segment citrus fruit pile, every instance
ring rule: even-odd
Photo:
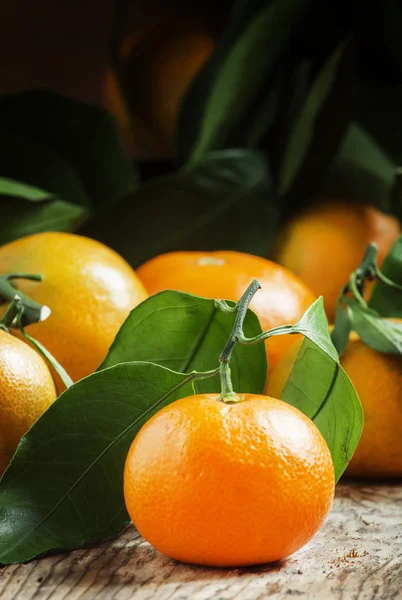
[[[92,374],[100,366],[130,312],[148,298],[170,289],[221,301],[228,311],[238,310],[235,327],[241,324],[248,306],[257,314],[263,331],[275,330],[265,343],[269,367],[265,395],[240,393],[231,388],[229,362],[233,346],[243,339],[237,329],[220,356],[221,394],[200,394],[175,400],[146,420],[131,444],[124,467],[124,499],[129,516],[142,535],[161,552],[183,562],[217,566],[240,566],[280,560],[300,549],[319,530],[331,507],[336,482],[333,459],[326,440],[315,423],[301,411],[280,399],[304,338],[300,335],[278,335],[285,328],[297,323],[322,293],[331,325],[336,308],[334,286],[339,284],[338,295],[358,265],[368,238],[363,235],[344,248],[358,220],[367,218],[372,226],[369,233],[378,242],[381,262],[399,233],[397,222],[368,208],[357,208],[331,204],[310,210],[288,225],[277,241],[282,265],[261,257],[233,251],[199,252],[172,252],[153,257],[135,271],[115,251],[92,239],[68,233],[43,233],[21,238],[0,248],[0,291],[4,301],[1,306],[0,353],[1,403],[3,417],[0,428],[0,474],[6,470],[21,439],[69,384],[60,375],[59,364],[75,382]],[[369,347],[352,331],[340,362],[358,391],[365,412],[366,422],[362,438],[345,474],[377,478],[402,476],[402,425],[399,392],[402,381],[401,356],[391,356]],[[332,246],[344,251],[345,259],[333,265],[340,270],[333,279],[325,277],[328,258],[323,251],[321,221],[326,223],[325,235],[332,236]],[[25,312],[14,312],[26,302],[51,309],[49,317],[22,325]],[[245,292],[253,279],[262,289],[248,298]],[[345,217],[345,227],[338,226]]]

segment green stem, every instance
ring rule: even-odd
[[[359,282],[356,270],[351,276],[349,282],[349,288],[357,302],[365,309],[367,305],[363,297],[363,285]],[[364,279],[363,282],[364,284]]]
[[[382,270],[377,269],[376,274],[377,278],[385,284],[399,291],[402,291],[402,285],[399,284],[393,281],[386,276],[380,271]]]
[[[19,311],[16,317],[16,325],[19,329],[24,337],[26,338],[54,369],[60,377],[67,389],[73,385],[73,381],[65,370],[62,366],[44,346],[37,340],[31,336],[25,331],[22,323],[23,311],[23,306],[21,301],[17,295],[14,302],[19,306]]]
[[[248,345],[255,344],[265,340],[271,337],[287,334],[296,334],[300,332],[294,330],[294,325],[290,324],[284,325],[278,326],[269,330],[258,335],[253,338],[246,338],[243,334],[239,334],[238,338],[238,342]]]
[[[254,280],[247,289],[239,301],[236,305],[237,314],[233,328],[229,338],[220,356],[220,366],[221,392],[220,399],[225,402],[236,402],[240,400],[234,391],[231,379],[230,361],[233,350],[240,337],[244,338],[243,329],[243,325],[247,310],[251,300],[255,294],[261,287],[258,281]],[[231,312],[231,307],[229,307]]]
[[[21,310],[20,299],[18,295],[15,295],[12,301],[9,305],[5,314],[3,318],[0,322],[0,327],[4,330],[8,332],[14,322],[20,313]]]
[[[22,318],[22,324],[24,326],[43,321],[49,316],[51,312],[49,307],[37,303],[17,289],[13,283],[13,279],[25,279],[39,282],[43,279],[41,275],[35,274],[27,274],[13,273],[0,276],[0,299],[4,302],[12,302],[17,294],[23,307]],[[10,326],[14,326],[11,321]]]

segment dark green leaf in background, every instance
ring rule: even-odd
[[[84,189],[79,175],[69,161],[57,152],[40,141],[31,138],[27,135],[8,131],[0,128],[0,177],[24,184],[30,187],[41,189],[49,197],[56,197],[66,202],[82,207],[87,211],[92,207],[91,201]],[[4,185],[1,190],[1,194],[7,196],[7,189]],[[17,197],[15,183],[13,196]],[[21,198],[27,198],[25,193]]]
[[[383,317],[389,317],[402,318],[402,291],[395,289],[377,279],[377,281],[368,304],[370,308],[376,311]],[[402,236],[399,236],[386,258],[381,268],[381,272],[389,279],[402,286]]]
[[[75,173],[93,208],[112,205],[122,197],[135,190],[138,184],[136,172],[123,147],[117,124],[112,116],[103,109],[57,95],[51,92],[39,90],[0,98],[0,129],[10,133],[24,136],[45,147],[49,152],[59,156]],[[37,159],[35,154],[28,158],[33,168]],[[46,189],[51,189],[44,180],[42,186]],[[62,200],[69,199],[60,194]],[[9,175],[1,171],[0,163],[0,174]],[[27,183],[36,182],[23,180]]]
[[[212,370],[219,366],[219,356],[228,340],[233,327],[235,317],[234,313],[225,313],[215,306],[214,300],[199,297],[176,291],[164,291],[150,297],[134,309],[121,328],[105,360],[100,369],[128,361],[146,361],[155,363],[178,372],[188,373],[194,370],[198,372]],[[265,387],[267,368],[265,345],[261,343],[252,346],[236,345],[230,362],[233,386],[236,392],[263,393]],[[195,381],[195,387],[198,393],[221,392],[219,377]],[[244,324],[245,333],[249,337],[255,337],[262,332],[258,319],[252,311],[248,310]]]
[[[51,550],[69,550],[80,548],[84,543],[117,535],[129,521],[123,498],[123,469],[128,450],[136,434],[144,422],[159,409],[177,399],[193,394],[193,385],[184,376],[156,365],[141,363],[126,363],[100,371],[76,383],[59,397],[22,439],[15,456],[0,481],[0,563],[8,564],[25,561]]]
[[[314,136],[316,133],[318,117],[334,88],[338,84],[337,73],[350,41],[343,41],[331,54],[313,81],[300,114],[297,119],[289,136],[279,175],[279,185],[280,195],[286,195],[300,172],[305,156],[312,148]],[[315,151],[320,152],[319,148],[315,146]],[[339,130],[332,133],[339,134]]]
[[[377,143],[373,137],[358,123],[351,123],[346,136],[342,143],[329,171],[326,182],[321,189],[321,193],[334,197],[346,198],[350,201],[368,203],[387,211],[391,209],[390,197],[396,165],[393,161]]]
[[[84,225],[80,232],[95,238],[114,248],[135,267],[158,254],[175,250],[209,250],[230,249],[265,255],[277,226],[276,198],[268,166],[262,155],[258,152],[246,150],[229,150],[212,153],[202,162],[189,166],[176,174],[151,181],[108,211]]]
[[[266,91],[271,77],[277,72],[278,64],[288,51],[290,39],[300,21],[301,16],[305,14],[312,4],[311,0],[272,0],[266,3],[259,0],[235,3],[229,24],[213,56],[194,82],[182,105],[178,134],[178,145],[179,155],[184,158],[191,156],[192,161],[200,160],[211,150],[237,146],[244,137],[244,128],[253,127],[253,117],[262,118],[256,108],[256,99],[260,98],[262,108],[263,102],[269,104],[266,93],[261,97],[261,90]]]

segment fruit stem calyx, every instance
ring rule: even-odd
[[[9,309],[10,309],[14,298],[18,295],[20,302],[18,310],[22,310],[21,321],[23,326],[44,321],[51,313],[50,308],[46,306],[37,303],[17,289],[13,282],[16,279],[24,279],[39,282],[43,280],[42,275],[36,274],[28,274],[12,273],[0,276],[0,299],[4,302],[11,302]],[[3,327],[9,328],[13,327],[17,327],[15,319],[16,315],[11,319],[11,313],[7,316],[8,310],[2,322]]]
[[[65,370],[44,346],[38,341],[32,337],[24,330],[23,319],[25,306],[19,294],[16,293],[13,298],[3,318],[0,322],[0,328],[10,333],[9,327],[18,328],[23,336],[26,338],[54,369],[58,374],[67,388],[73,384],[72,380]],[[42,310],[48,307],[42,306]],[[50,308],[48,314],[50,314]]]

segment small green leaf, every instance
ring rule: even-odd
[[[286,195],[296,178],[302,166],[306,154],[312,144],[319,114],[329,95],[336,81],[337,71],[344,55],[345,50],[348,46],[348,41],[343,41],[332,53],[327,61],[317,75],[311,87],[298,119],[289,137],[285,154],[283,159],[279,176],[279,183],[280,195]]]
[[[363,411],[357,394],[350,380],[340,365],[338,356],[330,338],[322,299],[320,298],[309,310],[301,321],[302,325],[299,329],[306,338],[302,344],[289,377],[281,394],[281,399],[296,407],[314,421],[326,440],[334,462],[336,481],[342,475],[359,442],[363,425]]]
[[[379,352],[391,354],[402,354],[402,323],[397,323],[383,319],[380,314],[370,308],[361,306],[357,301],[347,298],[344,300],[347,305],[353,330],[357,333],[364,343]]]
[[[194,371],[203,372],[219,367],[219,356],[229,338],[235,319],[235,313],[225,313],[215,306],[214,300],[203,298],[177,291],[164,291],[150,297],[135,308],[122,326],[113,343],[105,360],[99,369],[129,361],[148,361],[182,373],[188,373]],[[232,382],[236,392],[264,393],[267,370],[266,346],[262,343],[248,347],[236,344],[231,361]],[[248,309],[244,325],[246,335],[253,337],[259,335],[262,331],[257,316]],[[219,376],[212,378],[198,381],[194,384],[197,392],[221,392]]]
[[[293,326],[294,332],[303,334],[330,356],[334,361],[339,362],[339,358],[330,337],[328,323],[324,308],[323,297],[319,297],[307,310],[297,324]]]
[[[351,324],[348,312],[342,305],[338,305],[336,312],[335,322],[334,327],[331,333],[331,339],[337,351],[339,356],[341,356],[345,350],[347,346],[351,330]]]
[[[81,380],[65,391],[34,425],[22,439],[15,455],[0,482],[0,563],[7,564],[25,561],[52,550],[70,550],[82,547],[85,543],[117,535],[129,521],[123,497],[123,469],[128,450],[136,434],[145,421],[162,407],[176,400],[193,394],[193,387],[189,376],[176,373],[159,366],[145,363],[125,363],[97,372]]]
[[[0,196],[4,196],[15,197],[27,200],[34,201],[53,200],[54,195],[39,188],[11,179],[5,178],[0,176]]]
[[[149,182],[110,210],[94,218],[80,229],[80,233],[99,240],[112,247],[128,260],[134,267],[159,254],[174,250],[210,250],[229,249],[265,255],[276,230],[278,215],[274,208],[275,194],[268,165],[260,153],[246,150],[228,150],[210,154],[205,160],[175,174]]]
[[[381,281],[377,280],[368,304],[370,308],[376,311],[383,317],[387,317],[402,318],[402,291],[393,288]],[[381,273],[397,284],[402,285],[402,235],[398,237],[386,258],[381,268]]]
[[[345,470],[358,444],[363,426],[363,411],[357,394],[350,380],[341,366],[322,349],[306,337],[301,347],[287,382],[281,395],[281,399],[296,407],[313,420],[324,437],[330,450],[334,464],[336,482]]]

